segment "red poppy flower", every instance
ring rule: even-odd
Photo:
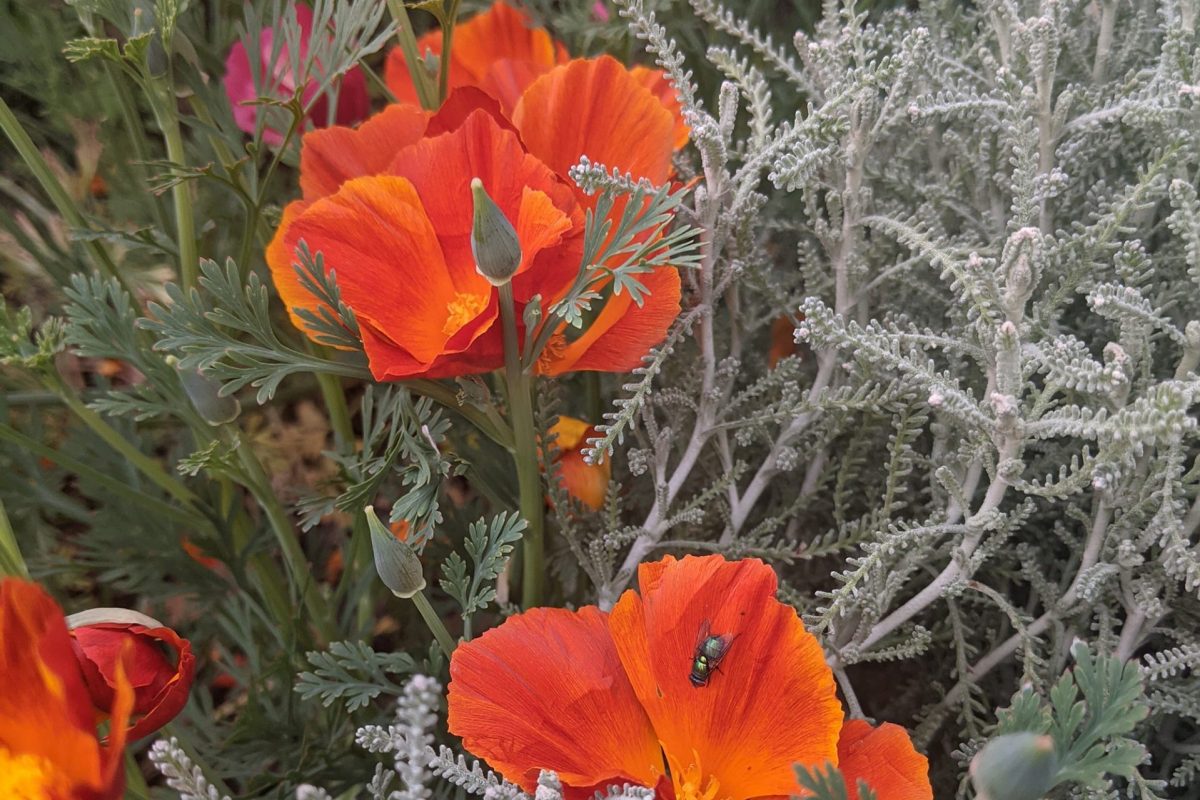
[[[846,723],[821,646],[790,607],[775,600],[775,573],[759,560],[727,561],[719,556],[669,558],[639,567],[641,594],[626,592],[609,615],[591,606],[577,611],[537,609],[512,617],[477,639],[460,645],[452,656],[448,727],[474,753],[509,780],[532,792],[541,769],[555,770],[571,798],[582,798],[612,783],[632,782],[674,794],[676,800],[741,800],[798,794],[793,764],[841,764],[848,786],[862,778],[884,800],[931,800],[926,764],[897,725],[872,728],[864,722]],[[701,646],[710,641],[723,656],[696,666]]]
[[[260,95],[260,88],[256,87],[247,49],[239,40],[232,47],[226,60],[223,86],[232,106],[234,119],[240,129],[251,134],[255,133],[261,107],[253,103]],[[281,45],[273,64],[271,58],[276,32],[275,28],[265,27],[259,37],[259,77],[268,83],[263,94],[281,99],[291,98],[297,89],[297,77],[290,70],[291,59],[286,44]],[[360,69],[353,67],[340,79],[335,116],[336,123],[347,125],[361,121],[369,112],[369,101],[365,79]],[[306,57],[308,44],[313,34],[313,14],[308,6],[296,4],[295,17],[301,33],[301,61]],[[314,126],[321,127],[329,123],[328,99],[324,95],[313,104],[307,118]],[[307,106],[318,90],[318,81],[310,78],[303,89],[302,102]],[[283,141],[282,132],[267,127],[263,133],[263,140],[276,146]]]
[[[569,58],[565,45],[555,41],[543,28],[533,27],[527,14],[503,2],[496,2],[486,11],[456,25],[450,63],[449,88],[477,87],[497,100],[505,112],[511,112],[524,89],[538,77]],[[389,52],[385,67],[385,82],[398,100],[414,104],[418,102],[406,61],[400,48],[396,47]],[[441,56],[442,32],[436,29],[420,37],[417,42],[418,53],[423,56],[426,52]]]
[[[559,451],[558,462],[562,484],[569,494],[593,510],[602,509],[611,475],[611,459],[598,464],[590,464],[585,461],[583,451],[587,446],[587,440],[596,435],[595,428],[584,421],[572,417],[560,416],[549,432],[557,437],[555,443]]]
[[[69,621],[73,647],[96,711],[104,717],[112,714],[118,668],[122,669],[134,692],[133,717],[128,732],[129,739],[137,739],[155,732],[179,713],[186,703],[194,677],[195,661],[190,642],[150,617],[123,609],[94,609],[71,616]]]
[[[72,651],[72,645],[60,607],[37,584],[12,578],[0,581],[0,721],[0,797],[36,797],[54,800],[115,800],[123,795],[122,753],[126,739],[126,724],[134,703],[133,690],[120,665],[115,670],[112,709],[113,728],[107,746],[103,746],[96,735],[92,705]]]
[[[294,309],[316,307],[317,301],[302,286],[293,269],[295,248],[302,241],[335,272],[343,300],[356,313],[371,371],[378,380],[452,376],[491,371],[503,363],[497,292],[475,269],[469,241],[472,220],[470,180],[477,178],[517,230],[524,260],[512,283],[519,314],[535,293],[546,307],[564,295],[577,274],[582,254],[584,208],[595,204],[568,181],[566,172],[584,154],[660,184],[669,178],[673,120],[653,94],[616,61],[605,58],[564,64],[545,74],[525,90],[509,121],[491,98],[474,88],[458,89],[435,116],[409,105],[392,105],[357,129],[333,128],[305,136],[301,161],[303,199],[289,204],[266,256],[275,282],[298,327],[304,328]],[[642,277],[651,293],[640,307],[624,292],[611,298],[581,334],[563,327],[551,340],[537,367],[544,374],[575,370],[628,371],[662,338],[679,309],[679,277],[674,269],[660,268]]]

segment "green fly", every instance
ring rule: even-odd
[[[731,635],[712,635],[710,628],[710,623],[706,620],[702,625],[698,636],[695,651],[690,670],[689,679],[693,686],[699,688],[705,686],[711,678],[713,672],[718,670],[719,664],[726,657],[735,637]]]

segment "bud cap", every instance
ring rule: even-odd
[[[514,227],[502,211],[486,192],[480,179],[475,177],[471,182],[474,212],[470,243],[478,272],[494,286],[503,286],[509,282],[520,266],[522,257],[521,246]]]
[[[1000,735],[986,744],[972,759],[970,772],[979,800],[1041,800],[1054,785],[1058,770],[1058,761],[1053,740],[1050,736],[1028,732]]]
[[[401,541],[388,530],[378,518],[373,508],[368,506],[365,510],[371,536],[375,565],[381,581],[398,597],[406,599],[411,598],[425,588],[426,584],[420,559],[410,545]]]

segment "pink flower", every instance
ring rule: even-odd
[[[593,4],[591,10],[593,18],[598,22],[605,23],[610,20],[610,13],[604,0],[596,0]]]
[[[261,32],[259,40],[260,78],[266,85],[256,88],[248,54],[244,43],[239,41],[234,44],[227,58],[223,85],[232,106],[235,122],[241,130],[253,134],[263,107],[253,103],[259,96],[267,96],[282,99],[290,98],[297,90],[297,77],[291,73],[291,58],[286,44],[281,44],[273,66],[270,62],[274,44],[275,28],[266,27]],[[335,122],[340,125],[354,125],[369,114],[369,100],[364,76],[358,67],[354,67],[340,79]],[[313,34],[313,16],[310,7],[297,3],[294,15],[301,32],[301,61],[306,57],[308,44]],[[312,106],[306,118],[314,127],[325,127],[329,121],[327,96],[321,96]],[[320,76],[309,76],[302,95],[302,102],[307,107],[318,90]],[[263,131],[263,140],[277,146],[283,142],[283,132],[267,126]]]

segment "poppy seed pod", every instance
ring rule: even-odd
[[[1050,736],[1028,732],[1001,735],[987,743],[971,761],[970,774],[980,800],[1039,800],[1053,787],[1059,767],[1053,740]]]
[[[473,222],[470,240],[472,254],[475,260],[477,271],[491,284],[498,287],[508,284],[521,265],[522,253],[519,238],[513,225],[488,194],[479,178],[472,178],[471,185],[473,208]]]
[[[381,580],[398,598],[409,599],[423,590],[426,584],[419,558],[411,546],[397,537],[380,521],[372,507],[368,506],[365,511],[371,534],[372,546],[376,568]]]

